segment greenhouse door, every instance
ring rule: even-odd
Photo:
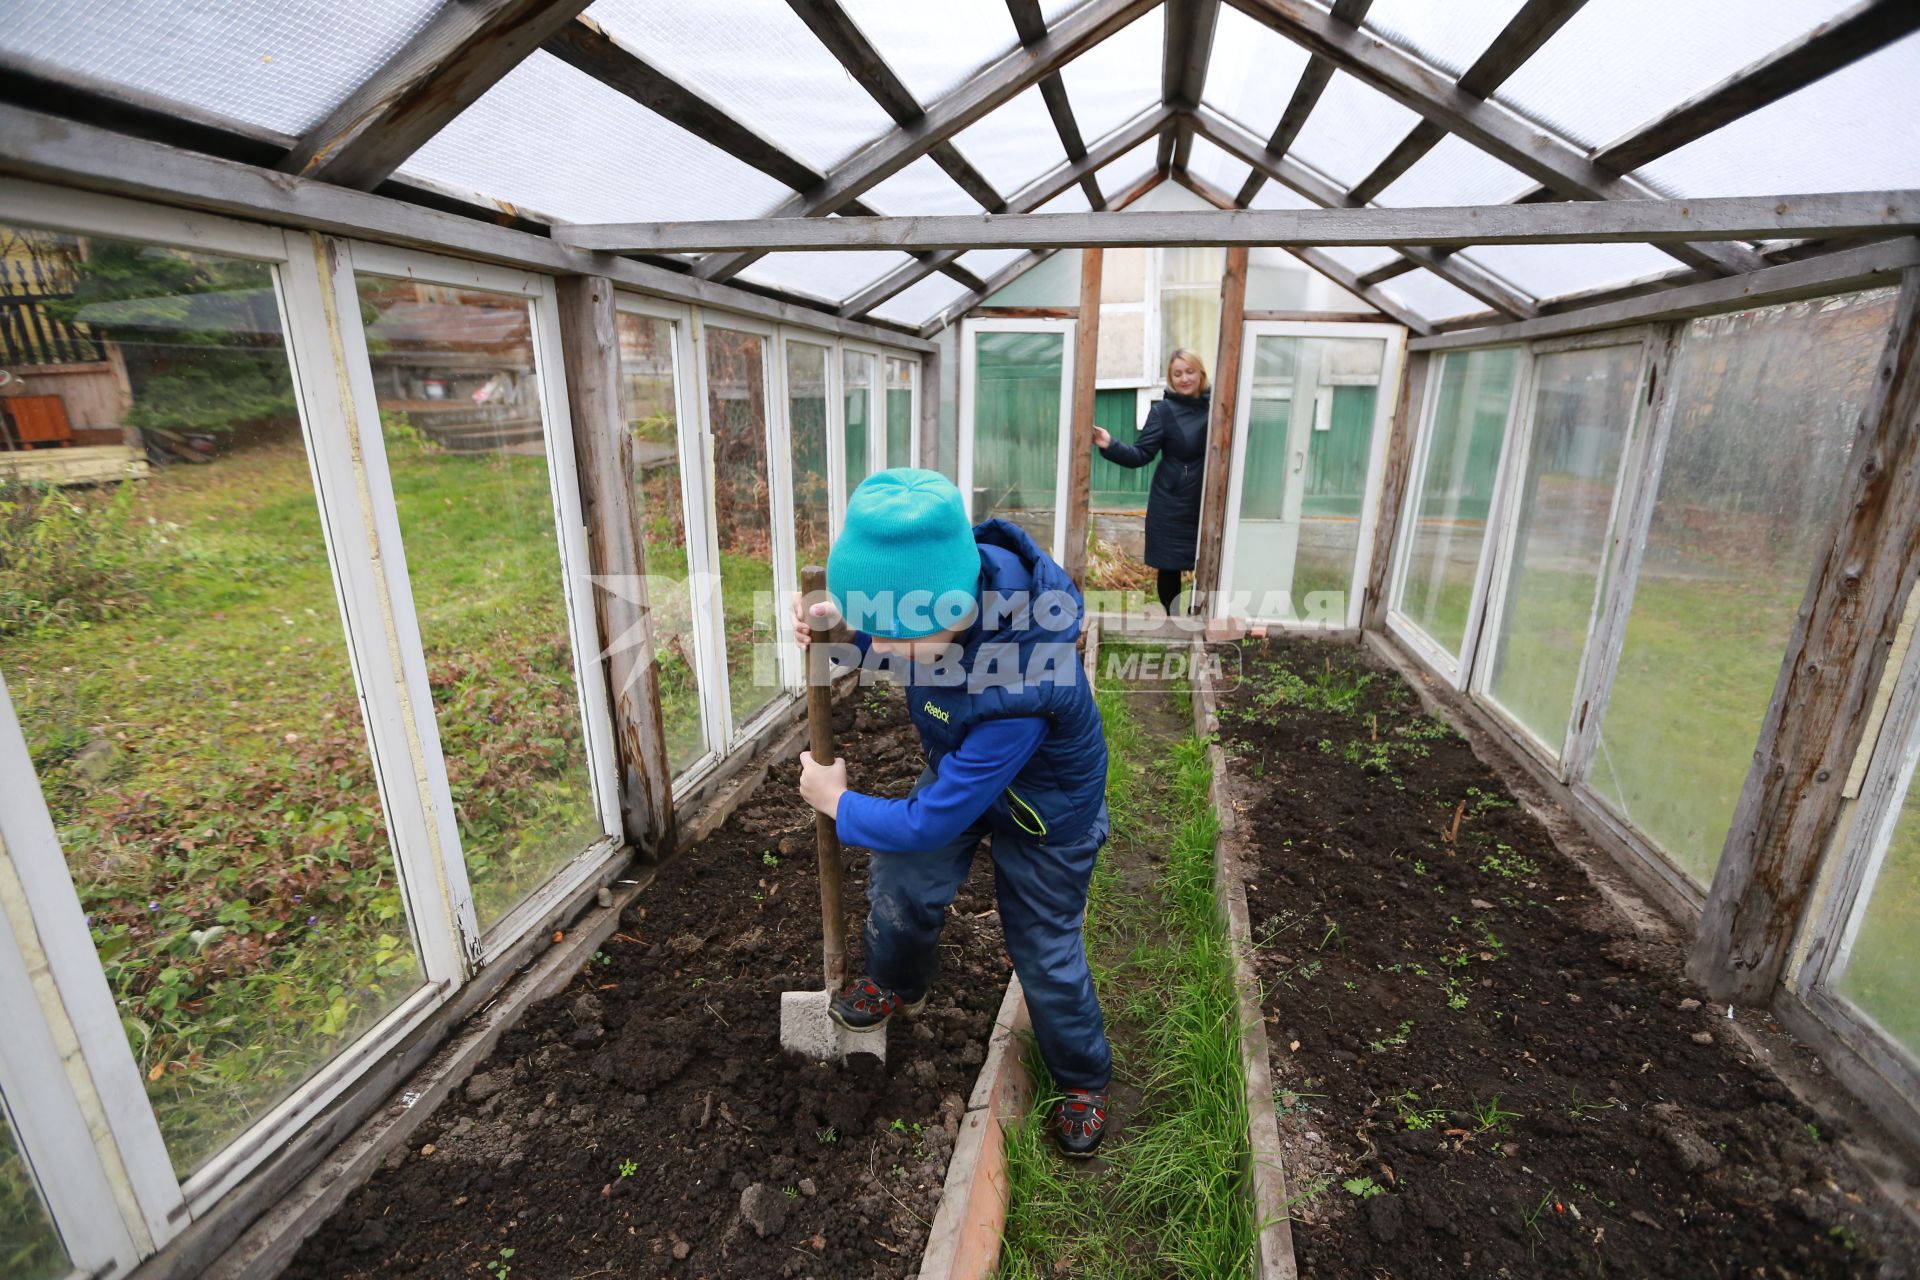
[[[1213,614],[1324,627],[1356,627],[1377,498],[1376,481],[1382,462],[1394,397],[1381,391],[1397,384],[1404,331],[1397,325],[1249,322],[1246,326],[1227,502],[1220,591]]]
[[[1061,556],[1065,513],[1061,499],[1067,483],[1074,321],[1042,320],[966,321],[962,334],[959,482],[974,522],[998,515],[1019,525],[1056,558]]]

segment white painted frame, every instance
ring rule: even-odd
[[[750,740],[758,728],[783,712],[798,681],[788,675],[788,655],[780,653],[781,677],[787,696],[777,696],[734,730],[725,641],[724,600],[719,568],[717,493],[708,378],[707,329],[716,328],[751,334],[761,339],[764,432],[761,443],[768,460],[774,585],[792,579],[792,532],[790,516],[790,466],[782,454],[785,447],[785,391],[779,326],[736,313],[697,307],[691,308],[699,413],[696,424],[701,484],[706,562],[713,567],[704,600],[695,599],[696,610],[708,614],[710,657],[717,678],[710,703],[717,717],[711,741],[724,744],[721,754],[728,754]],[[776,608],[776,636],[784,635],[791,625]]]
[[[1385,627],[1459,690],[1479,644],[1488,593],[1489,568],[1498,538],[1498,519],[1512,475],[1510,464],[1518,417],[1531,389],[1532,358],[1523,344],[1504,344],[1516,352],[1515,375],[1496,463],[1494,483],[1489,503],[1487,524],[1477,558],[1467,620],[1459,656],[1452,655],[1401,609],[1414,540],[1425,473],[1430,456],[1443,366],[1448,358],[1501,347],[1444,352],[1428,362],[1426,379],[1420,401],[1420,422],[1404,492],[1388,590],[1388,606],[1383,615]]]
[[[971,518],[973,503],[976,436],[974,426],[977,363],[976,338],[985,333],[1057,333],[1063,336],[1061,399],[1058,432],[1055,517],[1049,554],[1059,559],[1064,541],[1071,458],[1071,426],[1077,321],[1067,318],[997,319],[989,317],[963,319],[961,326],[957,418],[959,488]]]
[[[1497,525],[1499,536],[1468,681],[1468,693],[1564,783],[1571,779],[1572,749],[1581,699],[1587,686],[1597,623],[1612,585],[1608,558],[1627,503],[1623,501],[1643,459],[1650,428],[1643,420],[1646,382],[1651,361],[1650,332],[1645,326],[1605,331],[1528,344],[1525,400],[1520,402],[1519,432],[1509,431],[1509,442],[1503,451],[1503,480]],[[1598,584],[1590,608],[1572,699],[1559,742],[1547,743],[1498,702],[1489,687],[1512,569],[1519,522],[1522,480],[1536,441],[1539,356],[1571,351],[1615,346],[1638,346],[1632,414],[1614,479],[1607,523],[1603,532],[1602,583]]]
[[[900,360],[910,371],[908,422],[908,460],[903,466],[919,467],[921,432],[920,416],[922,401],[922,363],[919,354],[895,348],[883,348],[881,363],[881,393],[883,426],[879,451],[879,464],[883,469],[892,465],[887,455],[887,438],[891,426],[890,389],[887,384],[887,363]]]
[[[1291,617],[1250,616],[1247,621],[1277,625],[1292,630],[1352,629],[1359,626],[1365,585],[1370,571],[1381,486],[1405,349],[1406,330],[1400,325],[1285,321],[1244,321],[1241,338],[1242,350],[1226,499],[1226,515],[1221,554],[1221,589],[1215,593],[1211,617],[1224,621],[1233,597],[1255,364],[1254,343],[1262,337],[1373,339],[1382,342],[1382,365],[1376,385],[1376,398],[1355,555],[1346,595],[1346,609],[1338,623],[1322,624]],[[1322,380],[1321,387],[1339,385]]]
[[[699,583],[714,570],[706,559],[709,544],[706,532],[710,517],[696,482],[706,471],[698,430],[703,410],[694,398],[694,343],[690,307],[620,290],[615,296],[618,312],[666,322],[672,326],[675,432],[682,522],[687,544],[689,612],[693,632],[692,655],[705,751],[674,778],[675,791],[693,785],[723,758],[727,738],[715,736],[710,692],[724,675],[710,669],[715,640],[710,634],[712,616],[701,604]],[[648,574],[657,574],[656,567],[648,565]],[[649,646],[656,642],[649,631]]]

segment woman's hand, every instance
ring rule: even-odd
[[[803,767],[798,786],[801,796],[814,809],[830,817],[836,817],[840,800],[847,790],[847,767],[844,759],[838,759],[824,766],[813,759],[810,751],[802,751],[800,758]]]
[[[1093,429],[1093,439],[1096,447],[1103,449],[1109,446],[1112,442],[1112,434],[1105,429],[1096,425]]]
[[[837,609],[831,600],[822,600],[808,607],[803,604],[803,596],[799,593],[794,593],[791,598],[791,610],[797,646],[804,651],[811,643],[813,631],[816,627],[824,634],[830,635],[839,624],[840,618]]]

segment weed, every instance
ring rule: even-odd
[[[1619,1105],[1616,1100],[1610,1099],[1605,1102],[1597,1103],[1583,1101],[1580,1088],[1576,1085],[1572,1090],[1568,1113],[1571,1118],[1582,1119],[1594,1114],[1615,1110]]]
[[[789,1200],[798,1198],[799,1194],[798,1188],[794,1186],[787,1186],[782,1188],[782,1194]]]
[[[1466,984],[1459,978],[1450,976],[1444,980],[1448,1008],[1458,1012],[1469,1007],[1470,999],[1466,992]]]
[[[779,858],[771,851],[765,851],[762,856],[762,861],[764,865],[771,867],[777,867],[779,864]]]
[[[603,951],[596,950],[590,958],[590,963],[599,967],[609,967],[613,962],[612,957]]]
[[[1829,1228],[1827,1233],[1829,1237],[1836,1239],[1842,1246],[1844,1250],[1851,1252],[1856,1249],[1857,1239],[1854,1233],[1848,1225],[1843,1223],[1836,1223]]]
[[[816,1138],[823,1145],[834,1145],[838,1140],[837,1130],[830,1126],[816,1130]]]
[[[1524,1224],[1530,1232],[1541,1240],[1545,1239],[1544,1233],[1538,1225],[1539,1220],[1553,1201],[1553,1193],[1548,1190],[1529,1213],[1525,1214],[1523,1218]]]
[[[637,1162],[631,1159],[623,1159],[618,1166],[619,1177],[623,1179],[631,1177],[637,1172],[638,1167]]]
[[[1817,1124],[1810,1122],[1806,1122],[1804,1127],[1812,1140],[1817,1143],[1821,1141],[1821,1135]]]
[[[1376,1054],[1403,1047],[1408,1041],[1414,1026],[1412,1020],[1401,1022],[1394,1034],[1371,1042],[1371,1049]]]
[[[1413,869],[1416,875],[1423,876],[1427,875],[1427,870],[1426,865],[1423,860],[1416,860],[1413,865]]]
[[[1504,1133],[1511,1131],[1511,1121],[1521,1118],[1521,1113],[1506,1110],[1500,1107],[1500,1095],[1494,1095],[1487,1103],[1475,1102],[1471,1109],[1477,1132],[1495,1131]]]
[[[1517,853],[1508,845],[1496,844],[1497,853],[1485,855],[1480,865],[1482,870],[1505,879],[1526,879],[1538,874],[1539,865],[1531,859]]]
[[[1446,1110],[1439,1108],[1419,1108],[1419,1095],[1409,1089],[1391,1099],[1399,1118],[1405,1128],[1411,1131],[1424,1131],[1432,1128],[1446,1118]]]
[[[1344,1189],[1357,1198],[1364,1200],[1382,1194],[1384,1189],[1370,1176],[1363,1175],[1346,1179],[1341,1184]]]
[[[509,1260],[515,1256],[517,1250],[511,1247],[504,1246],[499,1249],[497,1258],[487,1262],[485,1270],[496,1280],[507,1280],[512,1270]]]

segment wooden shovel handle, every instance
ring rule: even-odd
[[[846,937],[842,905],[843,859],[834,819],[816,811],[816,846],[820,891],[823,938],[823,965],[826,987],[836,989],[847,981]],[[816,762],[830,765],[837,757],[833,739],[832,710],[832,671],[826,655],[827,636],[824,628],[817,630],[807,651],[806,693],[811,755]],[[810,604],[826,592],[826,572],[821,566],[803,566],[801,573],[804,601]]]

